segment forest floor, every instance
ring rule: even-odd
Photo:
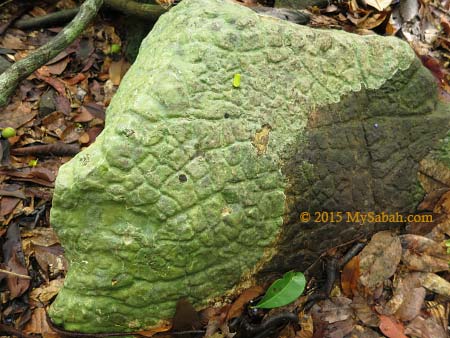
[[[67,266],[59,240],[51,228],[49,217],[54,183],[59,167],[84,148],[93,143],[104,127],[106,109],[130,65],[125,56],[127,42],[124,34],[126,18],[119,14],[102,11],[93,24],[69,47],[22,82],[8,104],[0,113],[0,129],[11,127],[17,133],[13,137],[0,139],[0,244],[0,335],[57,337],[62,336],[50,328],[46,320],[45,310],[55,297],[63,284]],[[355,252],[352,259],[344,264],[337,279],[314,278],[309,281],[306,295],[281,310],[295,312],[298,320],[273,331],[270,335],[288,338],[335,337],[448,337],[450,282],[448,249],[450,232],[450,189],[443,189],[427,198],[419,207],[423,214],[433,215],[434,222],[410,222],[401,236],[384,232],[360,241],[368,245],[361,253]],[[359,34],[395,35],[407,41],[436,78],[442,99],[450,104],[450,0],[415,1],[366,0],[364,6],[358,0],[334,1],[325,9],[309,8],[311,27],[340,29]],[[0,1],[0,73],[13,62],[19,60],[54,37],[63,26],[22,30],[14,27],[15,19],[38,16],[78,6],[74,0],[48,1]],[[204,322],[199,328],[205,330],[207,336],[232,337],[231,318],[249,317],[247,302],[265,292],[264,285],[246,291],[232,303],[220,309],[207,309],[202,313]],[[258,314],[263,321],[275,317],[280,309]],[[331,298],[321,296],[316,290],[331,288]],[[370,291],[363,290],[368,282],[383,286]],[[304,309],[312,294],[319,294],[315,303]],[[324,259],[338,255],[340,250],[324,252]],[[247,6],[257,6],[256,0],[240,1]],[[372,262],[363,268],[361,261]],[[190,311],[188,304],[183,311]]]

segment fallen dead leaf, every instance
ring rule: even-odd
[[[450,254],[447,254],[446,249],[444,246],[426,237],[410,234],[400,236],[401,243],[403,248],[402,261],[410,270],[428,272],[448,271],[448,263],[450,260]]]
[[[36,116],[37,112],[33,110],[30,102],[24,102],[19,101],[11,103],[7,106],[1,111],[0,120],[0,128],[13,127],[11,128],[17,129],[34,118]]]
[[[401,279],[403,283],[398,283],[395,293],[401,293],[403,301],[399,307],[395,314],[396,318],[397,318],[403,321],[409,321],[419,315],[425,300],[426,291],[421,285],[420,279],[418,273],[410,273],[405,276]]]
[[[56,332],[52,331],[47,322],[45,308],[34,308],[30,321],[26,325],[23,330],[24,333],[31,334],[41,334],[45,338],[59,338],[59,336]]]
[[[358,282],[360,276],[359,261],[359,256],[355,256],[345,265],[341,274],[341,285],[343,293],[348,297],[352,296],[356,293]]]
[[[333,323],[341,321],[344,321],[353,316],[353,311],[350,305],[352,301],[350,299],[343,297],[333,297],[333,298],[322,301],[314,305],[311,311],[314,321],[317,318],[328,323]]]
[[[12,169],[4,169],[0,170],[0,175],[5,175],[19,181],[27,181],[49,187],[53,187],[56,176],[53,172],[48,169],[41,167],[36,167],[32,168]]]
[[[358,325],[356,325],[351,332],[349,336],[351,338],[380,338],[380,335],[376,332],[369,328]]]
[[[67,66],[70,62],[70,58],[68,57],[65,58],[57,62],[51,64],[47,64],[47,68],[50,74],[56,75],[60,75],[63,73]]]
[[[361,322],[368,326],[374,327],[378,327],[380,322],[378,317],[368,304],[366,299],[360,296],[355,296],[352,301],[353,302],[349,305],[353,308],[357,317]]]
[[[300,331],[296,332],[296,338],[312,338],[313,336],[314,328],[314,324],[312,316],[308,313],[304,313],[303,311],[298,315],[299,319],[299,322],[301,329]]]
[[[428,338],[448,338],[447,332],[447,328],[444,328],[435,322],[434,318],[432,317],[425,318],[421,316],[417,316],[406,326],[405,333],[409,335],[414,336]]]
[[[389,278],[394,274],[401,259],[402,249],[400,239],[395,235],[388,231],[383,231],[374,235],[369,243],[362,251],[359,255],[360,259],[360,269],[361,273],[360,280],[361,284],[369,288],[373,288],[381,284],[384,280]]]
[[[408,338],[404,333],[405,329],[402,323],[399,322],[394,318],[390,316],[379,315],[380,321],[379,329],[380,327],[380,329],[386,337],[391,338]]]
[[[449,297],[450,299],[450,282],[449,282],[443,278],[433,273],[429,273],[421,272],[423,273],[418,273],[421,281],[422,286],[431,291],[445,297]]]
[[[33,289],[30,293],[30,300],[38,304],[42,304],[47,305],[50,300],[55,297],[63,286],[64,282],[64,279],[55,279],[46,284],[40,286],[40,287]]]
[[[255,286],[253,287],[248,289],[242,292],[240,296],[233,303],[228,311],[226,319],[229,320],[233,318],[238,317],[241,315],[246,304],[251,300],[259,296],[264,293],[264,289],[260,286]]]

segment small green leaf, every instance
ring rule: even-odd
[[[241,79],[241,74],[238,73],[234,75],[233,81],[233,85],[235,88],[239,88],[240,87]]]
[[[38,159],[33,159],[35,160],[30,160],[28,163],[29,166],[32,167],[36,167],[38,163]]]
[[[306,283],[303,273],[299,272],[290,271],[285,274],[282,278],[277,280],[270,286],[262,300],[254,308],[271,308],[280,307],[288,304],[294,301],[303,293]]]

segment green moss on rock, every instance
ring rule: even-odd
[[[65,248],[70,267],[64,287],[49,311],[51,318],[68,330],[87,332],[130,331],[151,327],[172,316],[178,299],[187,296],[196,307],[204,306],[208,300],[231,289],[264,258],[268,263],[271,253],[280,253],[266,266],[301,267],[318,255],[318,250],[339,240],[328,225],[298,225],[300,210],[381,209],[411,211],[417,202],[416,179],[417,163],[449,128],[447,108],[436,108],[436,88],[429,72],[423,68],[407,44],[397,39],[374,36],[358,36],[338,31],[316,30],[263,16],[227,0],[185,0],[161,18],[143,43],[136,61],[125,77],[107,112],[106,128],[93,144],[60,169],[55,190],[51,220]],[[349,237],[356,229],[347,224],[340,240]],[[240,87],[233,87],[234,74],[241,74]]]

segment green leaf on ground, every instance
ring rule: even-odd
[[[289,271],[282,278],[277,280],[270,286],[265,295],[261,300],[254,308],[271,308],[280,307],[288,304],[296,300],[303,292],[306,284],[306,280],[304,274],[300,272]]]

